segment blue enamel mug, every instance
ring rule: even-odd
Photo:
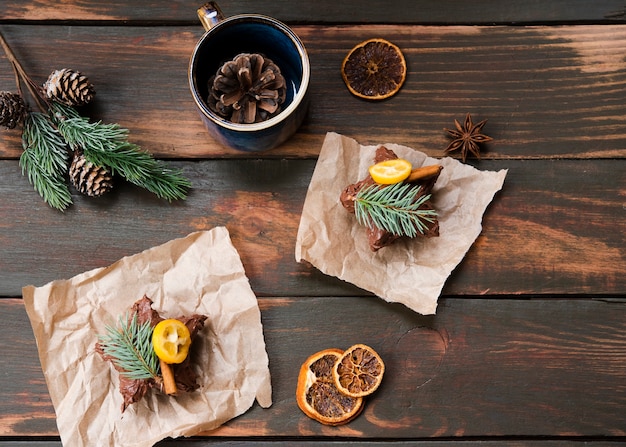
[[[255,14],[243,14],[225,18],[215,2],[209,2],[198,9],[198,16],[206,31],[196,45],[191,57],[188,73],[190,89],[195,103],[202,119],[210,135],[221,144],[241,151],[252,152],[264,151],[279,146],[292,136],[302,124],[308,110],[308,91],[310,76],[310,64],[306,50],[299,38],[289,27],[274,18]],[[232,60],[240,54],[260,54],[269,59],[279,68],[285,81],[286,86],[279,111],[268,119],[247,124],[235,122],[222,116],[209,106],[210,85],[211,80],[225,63]]]

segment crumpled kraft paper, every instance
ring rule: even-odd
[[[369,247],[365,228],[357,223],[355,216],[344,209],[339,199],[345,187],[366,177],[378,146],[361,146],[356,140],[334,133],[327,133],[306,196],[297,236],[295,252],[296,262],[307,261],[324,273],[341,279],[373,293],[389,302],[399,302],[421,314],[435,314],[437,301],[446,279],[463,258],[481,231],[482,215],[496,193],[502,188],[508,170],[482,171],[449,157],[435,159],[411,148],[394,144],[383,144],[402,158],[409,160],[414,167],[441,163],[443,169],[432,191],[433,204],[438,214],[441,236],[433,238],[400,239],[392,245],[373,253]]]
[[[213,429],[248,410],[256,399],[263,408],[272,404],[270,374],[258,304],[226,227],[217,227],[209,231],[196,232],[120,260],[108,267],[96,269],[67,280],[57,280],[41,287],[27,286],[23,288],[23,298],[35,335],[42,367],[56,412],[58,429],[64,445],[76,447],[89,446],[151,446],[165,437],[190,436],[204,430]],[[198,390],[171,397],[154,390],[121,413],[122,398],[118,389],[118,372],[93,349],[98,336],[105,333],[105,325],[115,324],[144,293],[154,301],[153,307],[165,318],[197,313],[209,316],[191,349],[200,373]]]

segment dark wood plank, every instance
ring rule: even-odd
[[[250,446],[259,447],[282,446],[296,447],[305,446],[370,447],[448,447],[452,445],[460,447],[474,447],[478,445],[482,447],[567,447],[577,442],[584,442],[585,447],[615,447],[615,440],[609,440],[603,441],[595,439],[590,440],[577,438],[572,438],[564,440],[552,440],[530,439],[520,440],[512,439],[498,440],[480,439],[468,441],[456,439],[434,440],[411,440],[407,441],[399,440],[367,440],[361,439],[348,441],[332,439],[317,440],[312,438],[303,440],[299,438],[284,440],[280,439],[272,440],[263,440],[251,439],[241,440],[235,439],[223,440],[219,438],[209,438],[207,439],[196,439],[186,440],[183,446],[188,447],[204,447],[208,446],[227,447]],[[165,447],[175,445],[181,445],[181,440],[168,440],[158,443],[156,447]],[[40,447],[36,443],[33,447]],[[0,446],[5,446],[1,442]]]
[[[57,435],[57,431],[53,406],[48,393],[43,373],[41,369],[31,325],[21,300],[0,299],[0,313],[8,329],[14,336],[12,340],[3,340],[2,345],[8,348],[4,354],[0,367],[4,391],[0,392],[0,436],[30,436]]]
[[[394,447],[446,447],[452,445],[460,447],[474,447],[478,445],[486,447],[568,447],[575,443],[584,443],[584,447],[613,447],[617,444],[614,439],[602,441],[602,440],[581,438],[577,437],[561,440],[528,439],[522,440],[509,439],[503,440],[474,440],[470,441],[454,440],[425,441],[421,440],[399,441],[383,441],[377,440],[371,441],[360,439],[358,441],[330,439],[319,440],[313,439],[305,439],[283,438],[263,440],[256,438],[249,438],[196,437],[187,439],[170,439],[162,441],[156,444],[157,447],[179,446],[192,447],[236,447],[240,446],[251,447],[273,447],[326,446],[349,447],[357,446]],[[0,440],[0,446],[5,447],[62,447],[61,442],[52,440],[4,441]]]
[[[443,129],[472,111],[476,119],[489,119],[484,131],[495,139],[483,152],[484,158],[624,158],[626,154],[626,104],[620,92],[626,91],[626,26],[498,27],[349,26],[345,27],[295,26],[309,51],[312,65],[311,104],[309,116],[296,136],[279,148],[260,154],[243,154],[220,146],[208,136],[197,114],[187,86],[187,64],[195,42],[202,32],[200,27],[10,26],[1,29],[32,78],[42,83],[53,69],[71,67],[86,73],[97,88],[97,102],[83,112],[94,119],[118,123],[131,130],[131,140],[160,157],[211,157],[316,158],[328,130],[354,137],[364,144],[391,142],[410,146],[440,157],[449,141]],[[341,60],[353,45],[371,36],[381,36],[395,42],[405,51],[409,68],[408,80],[398,95],[384,102],[367,102],[351,96],[340,77]],[[0,132],[0,157],[17,158],[21,152],[18,131]],[[15,90],[14,76],[6,60],[0,59],[5,68],[0,71],[0,90]]]
[[[348,284],[322,274],[313,267],[295,262],[295,243],[303,202],[315,164],[315,160],[222,160],[170,162],[172,167],[181,167],[195,186],[186,202],[168,204],[141,190],[122,184],[107,197],[92,199],[75,195],[75,205],[63,214],[44,204],[21,173],[17,161],[0,161],[0,215],[6,216],[0,236],[0,296],[21,296],[21,286],[28,284],[40,285],[55,279],[66,278],[93,268],[106,266],[123,257],[195,231],[222,225],[227,227],[240,254],[254,290],[261,295],[358,295],[364,293]],[[624,216],[625,160],[519,160],[497,161],[483,160],[477,163],[479,168],[489,170],[510,169],[504,186],[488,209],[483,222],[483,232],[446,284],[444,295],[517,294],[586,294],[617,295],[626,294],[624,239],[626,224]]]
[[[623,0],[499,0],[383,1],[339,2],[335,1],[241,0],[219,2],[227,15],[254,12],[273,16],[293,26],[309,50],[313,71],[311,112],[297,135],[280,148],[261,154],[242,154],[217,145],[205,132],[187,89],[187,66],[192,47],[203,32],[195,13],[198,4],[177,0],[27,2],[8,0],[3,4],[0,29],[36,82],[43,82],[51,70],[68,66],[83,71],[97,85],[97,102],[82,111],[93,118],[130,128],[132,141],[185,171],[195,185],[187,202],[168,204],[125,184],[100,201],[75,195],[76,205],[64,214],[47,207],[20,173],[17,160],[22,150],[18,131],[0,130],[0,312],[3,318],[0,402],[0,447],[60,447],[55,418],[21,296],[21,286],[65,278],[195,231],[225,225],[229,229],[260,303],[272,376],[274,405],[266,411],[258,406],[220,428],[193,439],[162,441],[158,446],[232,446],[355,445],[439,447],[456,445],[560,447],[575,444],[599,447],[626,444],[626,253],[624,244],[626,173],[626,5]],[[510,169],[505,185],[485,214],[483,232],[445,286],[436,316],[421,316],[400,305],[388,303],[294,259],[295,237],[304,198],[325,133],[332,130],[358,139],[362,144],[399,143],[442,157],[448,139],[442,129],[468,113],[489,121],[484,131],[494,138],[479,162],[469,162],[483,169]],[[308,419],[297,408],[294,395],[299,364],[310,354],[325,347],[346,347],[359,341],[375,346],[387,363],[386,379],[359,418],[343,428],[328,428]],[[409,71],[406,84],[396,97],[376,104],[356,99],[347,92],[338,70],[344,56],[357,42],[380,35],[403,48]],[[0,90],[16,90],[9,62],[0,54]]]
[[[323,436],[360,437],[364,439],[521,436],[530,437],[626,437],[626,422],[623,417],[626,401],[626,300],[573,300],[445,299],[437,316],[424,317],[373,297],[333,298],[263,298],[260,302],[273,386],[273,407],[265,410],[256,405],[248,412],[207,435],[216,436]],[[376,394],[369,399],[363,414],[347,426],[329,429],[309,419],[297,409],[294,393],[299,365],[311,353],[332,346],[343,348],[358,342],[370,344],[381,354],[387,366],[384,382]],[[0,364],[3,386],[0,390],[0,433],[4,436],[49,436],[55,433],[54,415],[38,364],[35,345],[23,305],[20,299],[1,299],[0,313],[5,318],[0,341],[5,350],[5,361]]]
[[[596,0],[592,2],[582,0],[532,1],[510,0],[506,1],[482,0],[479,4],[458,0],[443,0],[436,2],[418,0],[408,3],[401,0],[390,0],[383,2],[371,0],[363,0],[358,3],[323,0],[312,2],[294,2],[287,0],[261,1],[251,0],[218,1],[226,15],[245,13],[257,13],[269,15],[288,22],[343,23],[495,23],[596,22],[622,19],[625,8],[622,0]],[[131,3],[118,0],[103,2],[94,1],[66,2],[59,4],[52,2],[25,3],[18,0],[5,1],[2,20],[46,21],[51,20],[125,21],[170,22],[196,22],[195,10],[204,1],[190,2],[181,0],[167,1],[163,0],[137,1]]]

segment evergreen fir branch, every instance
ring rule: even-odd
[[[435,209],[419,209],[423,204],[430,199],[430,195],[421,195],[421,186],[401,182],[388,186],[371,185],[363,188],[356,194],[355,203],[355,214],[358,222],[371,228],[376,227],[387,231],[395,235],[402,236],[415,237],[419,234],[424,234],[427,229],[427,224],[434,222],[437,215]]]
[[[158,197],[169,200],[184,199],[186,195],[186,191],[192,184],[182,175],[181,171],[167,168],[164,164],[153,158],[148,153],[143,151],[137,146],[131,143],[123,143],[107,151],[94,150],[90,147],[83,147],[83,153],[86,159],[97,166],[107,166],[114,173],[118,173],[130,182],[153,193]]]
[[[187,191],[191,186],[190,181],[182,176],[182,171],[165,167],[163,164],[157,161],[152,167],[149,175],[144,178],[136,179],[138,180],[128,179],[133,183],[151,192],[160,198],[170,201],[174,200],[185,199]]]
[[[152,328],[149,321],[139,325],[136,312],[132,318],[124,317],[119,318],[119,326],[106,326],[107,335],[100,337],[99,341],[104,354],[111,358],[112,362],[121,370],[121,374],[130,379],[140,380],[145,379],[156,379],[159,375],[159,361],[153,349],[151,340],[152,334]]]
[[[53,173],[46,172],[40,165],[38,157],[31,148],[23,151],[20,157],[19,163],[22,168],[22,174],[27,174],[29,181],[34,187],[34,188],[48,205],[63,212],[72,202],[71,194],[63,178]]]
[[[34,155],[40,160],[41,168],[47,173],[54,173],[59,172],[63,174],[67,171],[67,162],[69,157],[66,144],[57,130],[49,119],[47,115],[37,112],[31,112],[26,118],[22,135],[22,145],[25,150],[32,150]]]
[[[113,149],[126,141],[129,131],[120,127],[118,124],[106,124],[99,122],[90,122],[85,118],[79,117],[77,118],[69,118],[58,121],[57,124],[59,131],[74,150],[84,147],[89,147],[95,150],[106,151]]]
[[[65,143],[45,114],[34,112],[28,115],[25,121],[22,136],[23,151],[20,157],[19,164],[22,170],[22,175],[27,174],[29,181],[42,198],[52,207],[62,211],[72,204],[71,194],[64,178],[64,174],[67,170],[67,162],[68,156]]]
[[[104,166],[110,169],[113,174],[119,174],[130,182],[170,201],[185,198],[187,189],[191,187],[191,183],[182,175],[181,171],[169,169],[137,145],[127,141],[129,131],[116,124],[104,124],[100,122],[90,123],[87,119],[80,116],[71,108],[55,103],[53,107],[53,114],[56,120],[59,131],[73,150],[81,150],[86,159],[97,166]]]
[[[114,174],[118,174],[132,182],[149,177],[152,168],[156,162],[150,154],[139,149],[139,147],[131,143],[122,143],[103,150],[90,145],[86,145],[81,148],[87,160],[98,166],[107,166]]]
[[[185,198],[191,183],[183,176],[181,171],[167,168],[137,146],[127,142],[129,131],[116,124],[91,123],[70,106],[66,106],[48,98],[41,87],[29,77],[0,33],[0,44],[14,70],[19,97],[23,97],[21,85],[23,81],[41,112],[29,113],[25,120],[22,138],[23,152],[19,160],[23,175],[28,174],[29,180],[36,190],[49,205],[60,210],[67,208],[72,202],[71,195],[64,178],[68,171],[69,150],[90,153],[84,156],[98,167],[103,167],[152,192],[160,198],[164,198],[170,201]]]

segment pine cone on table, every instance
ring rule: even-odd
[[[98,197],[110,191],[113,187],[113,178],[111,172],[106,168],[101,166],[97,166],[87,160],[81,152],[75,152],[69,170],[69,175],[70,181],[75,188],[81,193],[91,197]]]
[[[207,102],[210,108],[219,115],[235,123],[246,124],[264,121],[279,113],[286,97],[286,82],[280,70],[270,59],[258,54],[248,54],[244,53],[237,56],[231,61],[225,63],[209,81],[209,94]]]
[[[0,125],[4,126],[9,129],[15,128],[18,124],[22,123],[25,117],[28,112],[28,108],[23,99],[20,95],[6,91],[2,91],[0,94]]]
[[[61,70],[56,70],[50,74],[48,80],[44,83],[43,87],[46,97],[72,107],[75,106],[81,106],[91,102],[95,94],[95,90],[93,86],[86,76],[77,71],[65,68]]]

